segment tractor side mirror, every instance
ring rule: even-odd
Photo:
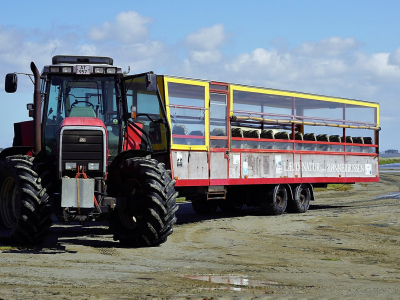
[[[157,91],[157,75],[155,74],[147,73],[146,76],[145,81],[146,79],[146,90],[150,92],[153,91]]]
[[[17,91],[17,87],[18,79],[17,74],[13,73],[10,73],[6,75],[5,80],[5,91],[8,93],[13,93]]]

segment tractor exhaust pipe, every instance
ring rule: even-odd
[[[34,154],[36,155],[40,153],[41,149],[41,102],[40,79],[40,74],[34,62],[31,62],[31,70],[34,76],[34,93],[33,97],[34,103],[34,136],[33,134],[34,140]]]

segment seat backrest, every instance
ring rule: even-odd
[[[261,138],[270,139],[275,139],[275,131],[270,129],[266,129],[262,130],[262,131],[260,135]]]
[[[91,107],[73,107],[70,112],[69,117],[96,117],[96,115],[94,111]]]
[[[174,125],[172,132],[173,134],[182,135],[188,135],[188,131],[186,126],[184,125]]]
[[[289,133],[285,131],[282,131],[275,134],[275,136],[276,139],[282,139],[289,140],[290,138]]]
[[[356,143],[360,144],[364,144],[364,138],[362,137],[353,137],[353,142]]]
[[[317,137],[317,141],[325,142],[329,142],[330,140],[329,141],[329,136],[326,134],[319,134]]]
[[[240,128],[233,128],[231,129],[232,137],[238,137],[243,138],[243,130]]]
[[[336,142],[340,143],[341,141],[341,136],[337,135],[332,135],[330,136],[329,137],[329,141],[332,142]]]
[[[260,138],[260,131],[258,130],[246,130],[244,131],[243,132],[243,136],[247,138]]]
[[[213,136],[226,136],[226,130],[223,128],[215,128],[211,131],[210,135]]]

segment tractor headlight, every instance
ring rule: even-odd
[[[94,73],[97,74],[104,74],[104,68],[99,67],[95,67],[94,69]]]
[[[106,73],[109,74],[116,74],[117,72],[117,68],[106,68]]]
[[[65,164],[65,170],[75,170],[76,168],[76,163],[74,162],[68,162],[66,163]]]
[[[61,69],[62,73],[72,73],[72,67],[62,67]]]
[[[91,171],[98,171],[99,169],[99,163],[88,163],[88,170]]]

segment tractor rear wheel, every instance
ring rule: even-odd
[[[20,244],[37,244],[43,242],[47,235],[50,227],[52,223],[51,219],[52,207],[45,187],[42,186],[42,177],[36,170],[37,165],[33,157],[22,155],[16,155],[4,158],[0,162],[0,238],[4,239]]]
[[[110,216],[110,229],[114,235],[114,240],[119,240],[122,245],[134,247],[157,246],[166,241],[168,236],[173,232],[172,226],[176,221],[175,213],[178,208],[176,201],[177,193],[174,188],[175,180],[171,180],[171,172],[165,169],[165,165],[153,159],[139,158],[133,158],[125,160],[119,170],[119,176],[122,182],[121,188],[125,197],[125,203],[117,203],[117,206]]]

